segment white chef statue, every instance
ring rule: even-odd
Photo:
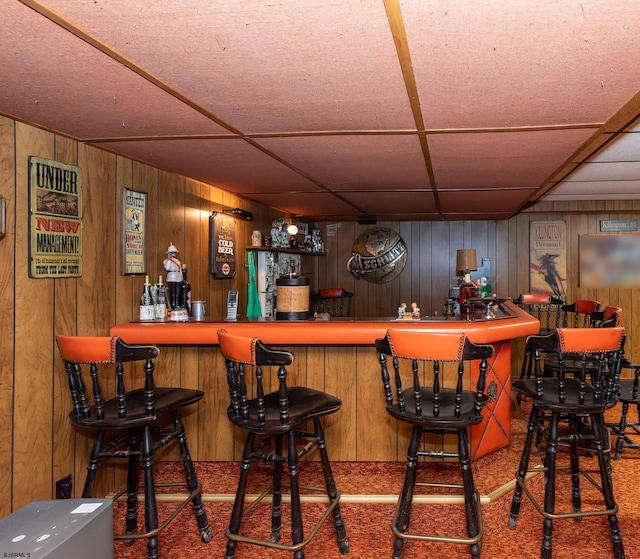
[[[163,262],[163,266],[167,272],[166,277],[166,281],[168,285],[171,304],[173,309],[180,306],[181,297],[180,296],[180,288],[183,277],[182,274],[182,268],[180,260],[177,258],[178,250],[171,242],[166,252],[168,257]]]

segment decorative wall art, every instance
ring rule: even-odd
[[[209,250],[210,272],[214,278],[219,279],[234,278],[236,271],[236,224],[233,218],[219,213],[215,213],[210,217],[209,240]]]
[[[579,235],[579,251],[580,265],[579,286],[587,288],[631,288],[640,286],[640,235]]]
[[[146,231],[147,193],[124,188],[122,188],[122,241],[121,245],[122,261],[121,274],[146,274],[146,245],[145,241]]]
[[[383,227],[377,227],[365,230],[355,241],[352,248],[352,255],[347,263],[347,270],[358,279],[362,278],[372,283],[383,283],[391,281],[400,275],[405,266],[407,258],[407,248],[405,243],[397,232]]]
[[[566,225],[564,221],[532,221],[530,225],[530,291],[534,293],[548,293],[566,299],[566,255],[567,251],[566,238]]]
[[[29,211],[30,215],[29,236],[29,276],[33,278],[62,277],[78,277],[82,275],[82,176],[80,168],[30,155],[28,159],[29,177]]]

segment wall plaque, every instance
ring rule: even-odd
[[[566,225],[564,221],[532,221],[530,225],[530,291],[534,293],[548,293],[561,298],[566,298],[566,278],[567,272],[566,255],[567,251],[566,234]]]
[[[601,220],[600,223],[600,232],[629,232],[638,230],[638,224],[637,220]]]
[[[388,282],[399,276],[405,266],[407,258],[407,247],[403,240],[397,232],[383,227],[378,227],[365,230],[355,241],[352,248],[352,255],[347,263],[347,270],[358,279],[362,278],[373,283],[381,283]]]
[[[82,275],[82,176],[80,168],[30,155],[28,159],[29,179],[29,210],[30,214],[29,235],[29,276],[33,278],[62,277],[78,277]]]
[[[209,251],[210,273],[217,279],[224,279],[234,277],[236,272],[236,224],[233,218],[217,213],[210,217],[210,228]]]
[[[146,247],[145,242],[147,206],[147,193],[124,188],[122,188],[122,237],[121,250],[122,260],[121,275],[146,274]]]

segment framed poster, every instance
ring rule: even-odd
[[[548,293],[566,300],[566,283],[567,267],[566,260],[567,256],[566,225],[564,221],[531,221],[530,226],[530,291],[534,293]]]
[[[121,252],[122,258],[121,275],[146,274],[146,215],[148,206],[147,193],[126,188],[122,189],[122,202],[121,227],[122,233]]]
[[[600,235],[579,235],[579,249],[580,263],[579,286],[587,288],[635,288],[640,286],[640,235]]]
[[[30,155],[28,159],[29,177],[29,277],[36,278],[80,277],[82,273],[82,176],[80,168]]]
[[[210,217],[209,240],[209,255],[210,273],[217,279],[225,279],[234,277],[236,272],[236,224],[233,218],[222,214],[216,213]]]

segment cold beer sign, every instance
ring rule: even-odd
[[[81,220],[82,198],[82,177],[80,168],[37,157],[31,156],[29,160],[29,206],[30,210],[29,275],[33,278],[62,277],[77,277],[82,275],[82,225]]]

